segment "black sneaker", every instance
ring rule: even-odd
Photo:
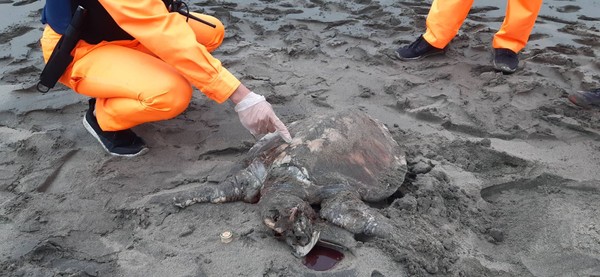
[[[519,63],[518,54],[509,49],[503,48],[494,48],[494,56],[493,65],[495,70],[510,74],[516,71]]]
[[[96,100],[93,98],[89,100],[89,108],[83,119],[83,125],[100,143],[105,150],[110,154],[114,156],[134,157],[143,154],[148,150],[143,139],[137,136],[134,132],[129,129],[118,131],[103,131],[100,127],[94,114],[95,104]]]
[[[417,40],[406,46],[400,48],[396,50],[396,55],[399,59],[404,60],[418,60],[430,56],[445,53],[445,48],[441,49],[435,47],[430,44],[424,39],[422,34]]]
[[[568,99],[574,104],[585,108],[589,108],[596,107],[600,108],[600,88],[589,91],[579,91],[572,93],[568,94]]]

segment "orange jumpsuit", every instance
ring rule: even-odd
[[[175,117],[186,109],[192,97],[192,85],[196,87],[210,98],[219,103],[225,102],[241,82],[222,66],[220,62],[209,53],[221,45],[224,37],[224,26],[218,19],[207,15],[193,14],[218,26],[214,28],[191,19],[187,23],[185,17],[177,13],[169,13],[161,0],[98,0],[119,26],[132,36],[134,40],[103,41],[97,44],[89,44],[81,39],[72,53],[74,59],[59,81],[77,92],[97,99],[95,112],[98,122],[102,129],[106,131],[123,130],[147,122],[169,119]],[[46,25],[41,41],[44,60],[47,62],[60,37],[53,29]]]
[[[493,48],[507,48],[517,53],[525,46],[533,27],[542,4],[542,0],[508,0],[505,18],[500,30],[494,35],[493,44]],[[430,10],[426,21],[427,29],[423,37],[428,43],[437,48],[444,48],[452,39],[457,34],[460,27],[466,18],[474,0],[434,0]]]

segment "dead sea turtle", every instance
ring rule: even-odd
[[[403,182],[407,167],[404,153],[384,125],[360,111],[343,111],[335,114],[310,117],[288,125],[293,137],[292,143],[285,143],[276,135],[267,136],[258,141],[249,152],[249,166],[218,184],[202,186],[191,191],[178,192],[174,197],[176,206],[185,207],[195,203],[211,202],[216,203],[239,201],[258,203],[264,224],[286,240],[297,256],[305,256],[315,244],[320,235],[314,223],[323,221],[334,224],[356,234],[385,237],[394,232],[385,217],[365,203],[384,200],[396,192]],[[313,210],[320,205],[320,211]]]

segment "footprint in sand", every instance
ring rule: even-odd
[[[582,15],[578,16],[579,21],[580,20],[589,21],[600,21],[600,17],[591,17],[583,15]]]
[[[13,26],[6,29],[1,33],[0,34],[0,44],[10,43],[12,39],[20,36],[34,29],[33,27],[27,26]]]
[[[38,0],[22,0],[24,1],[20,1],[13,4],[13,6],[22,6],[30,4],[35,2]]]
[[[558,12],[563,13],[571,13],[579,11],[581,8],[581,7],[574,5],[565,5],[567,6],[558,7],[557,10]]]

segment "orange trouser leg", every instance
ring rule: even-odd
[[[97,98],[96,107],[96,116],[102,129],[106,131],[123,130],[147,122],[169,119],[175,117],[186,109],[191,99],[192,88],[188,81],[171,66],[153,56],[138,50],[114,44],[107,44],[95,48],[74,63],[69,82],[74,90],[81,94]]]
[[[80,40],[74,52],[74,60],[59,81],[81,94],[97,98],[96,111],[98,122],[102,129],[106,131],[123,130],[147,122],[169,119],[175,117],[187,108],[192,94],[192,88],[187,79],[172,67],[153,55],[144,47],[135,41],[125,41],[103,42],[93,46]],[[216,49],[222,42],[224,35],[223,25],[213,17],[195,14],[203,19],[215,24],[217,29],[189,19],[189,23],[196,34],[198,42],[206,46],[209,51]],[[47,27],[41,40],[44,57],[46,61],[61,36]]]
[[[467,16],[470,9],[473,3],[473,0],[434,0],[431,7],[426,21],[427,29],[423,36],[426,41],[436,48],[444,48],[456,35]]]
[[[518,52],[525,47],[531,32],[533,28],[540,9],[542,4],[542,0],[509,0],[507,6],[506,15],[503,23],[499,31],[495,35],[493,41],[493,48],[505,48],[510,49],[515,52]]]

